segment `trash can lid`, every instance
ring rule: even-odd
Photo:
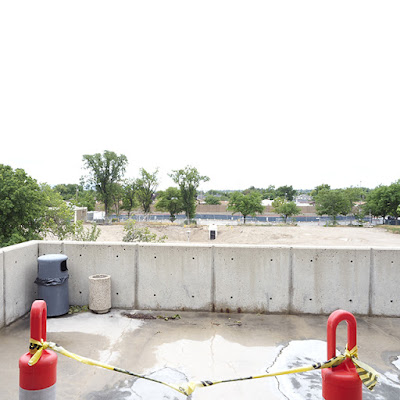
[[[46,255],[45,255],[38,257],[38,261],[45,262],[43,263],[49,262],[62,261],[60,262],[67,260],[68,258],[66,255],[62,254],[48,254]]]

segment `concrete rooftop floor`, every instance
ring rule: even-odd
[[[99,315],[88,312],[51,318],[47,322],[47,340],[55,342],[72,352],[141,374],[145,374],[174,383],[197,380],[209,380],[262,374],[266,371],[277,371],[326,360],[326,328],[327,316],[292,315],[228,314],[200,312],[178,312],[181,318],[176,320],[130,318],[124,314],[143,313],[138,311],[113,310],[107,314]],[[164,386],[107,370],[82,364],[59,354],[58,358],[57,399],[74,399],[92,400],[109,399],[155,400],[160,399],[182,400],[187,397]],[[363,399],[387,400],[400,398],[400,318],[357,317],[359,358],[381,373],[380,383],[371,394],[364,388]],[[224,384],[196,389],[189,399],[197,400],[230,399],[308,400],[322,399],[320,370],[301,374]],[[30,337],[29,314],[0,331],[1,355],[0,371],[1,399],[18,399],[19,374],[18,365],[19,357],[27,351]],[[337,346],[342,352],[346,342],[346,323],[340,323],[337,333]],[[153,316],[176,316],[176,311],[145,312]]]

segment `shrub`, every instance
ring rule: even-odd
[[[73,240],[82,241],[96,241],[100,235],[102,231],[98,228],[96,223],[92,223],[90,228],[85,229],[83,225],[83,221],[79,220],[75,223],[75,231],[73,236]]]
[[[155,233],[151,233],[148,227],[136,227],[136,221],[130,220],[125,223],[124,230],[126,232],[123,238],[123,242],[153,242],[164,243],[167,238],[166,234],[160,237],[158,237]]]

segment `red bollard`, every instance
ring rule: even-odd
[[[351,359],[347,358],[338,367],[322,369],[322,395],[325,400],[362,400],[362,383],[356,371],[356,368]],[[338,324],[343,321],[347,321],[347,345],[349,350],[353,349],[356,345],[357,327],[357,323],[353,314],[343,310],[336,310],[329,316],[327,324],[327,357],[330,359],[336,356],[336,329]]]
[[[25,353],[19,360],[20,377],[19,390],[19,400],[56,400],[56,380],[57,358],[56,353],[50,350],[44,349],[40,359],[35,365],[29,367],[28,363],[32,355],[30,352]],[[47,315],[47,307],[45,301],[41,300],[36,300],[32,305],[30,318],[31,338],[37,341],[46,341]]]

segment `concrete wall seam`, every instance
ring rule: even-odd
[[[139,260],[139,248],[138,244],[135,245],[134,262],[134,276],[135,274],[134,283],[134,308],[136,309],[140,308],[138,306],[139,280],[139,264],[138,266]]]
[[[369,298],[368,305],[368,315],[372,317],[372,313],[373,293],[373,285],[374,273],[373,275],[374,269],[374,252],[372,248],[370,248],[369,277],[368,300]]]
[[[0,329],[4,326],[5,326],[5,279],[4,256],[4,252],[0,250],[0,302],[1,306],[0,315]]]
[[[210,300],[211,308],[210,306],[210,311],[215,312],[216,308],[216,285],[215,278],[216,280],[215,273],[215,246],[211,246],[211,279]]]
[[[293,248],[291,247],[289,251],[289,273],[288,292],[288,305],[287,310],[289,314],[292,312],[293,308],[293,289],[294,291],[293,282]]]

